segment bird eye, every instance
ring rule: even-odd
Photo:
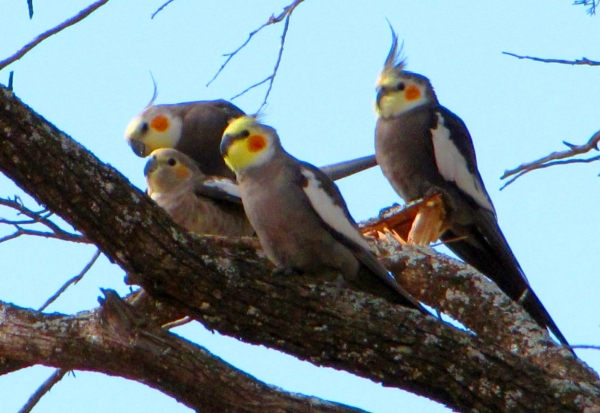
[[[143,134],[147,132],[149,128],[149,124],[147,122],[143,122],[140,127],[141,133]]]
[[[244,130],[240,133],[240,137],[243,138],[245,138],[249,136],[250,134],[248,130]]]
[[[168,165],[171,166],[175,166],[177,162],[176,161],[174,158],[169,158],[167,162]]]
[[[405,84],[403,82],[399,82],[396,86],[396,89],[399,91],[403,91],[405,88]]]

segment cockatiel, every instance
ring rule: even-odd
[[[407,202],[438,191],[442,194],[446,217],[440,226],[439,237],[454,253],[495,282],[510,298],[520,303],[540,326],[550,329],[562,344],[568,345],[567,341],[531,287],[498,225],[495,210],[477,168],[477,162],[471,137],[464,123],[457,115],[440,105],[429,80],[422,75],[405,71],[405,61],[401,59],[397,36],[393,32],[393,43],[377,83],[376,110],[378,117],[375,134],[376,159],[384,174],[398,194]]]
[[[222,100],[203,101],[175,104],[166,104],[149,106],[131,120],[126,129],[125,137],[135,154],[141,157],[146,157],[153,151],[160,148],[174,148],[185,154],[196,161],[201,170],[208,175],[215,176],[222,176],[235,179],[233,172],[226,166],[219,151],[219,147],[223,133],[229,122],[233,119],[244,115],[243,111],[228,101]],[[334,181],[377,165],[374,155],[334,164],[320,168]]]
[[[227,164],[235,171],[246,213],[268,258],[285,274],[299,272],[327,276],[342,276],[350,286],[383,297],[389,301],[425,311],[395,280],[377,259],[355,224],[337,187],[321,170],[290,155],[282,148],[278,135],[275,130],[258,122],[254,117],[246,116],[232,121],[223,135],[221,150]]]
[[[203,174],[194,161],[182,153],[174,149],[158,149],[152,152],[144,170],[147,182],[149,196],[160,206],[167,211],[174,221],[189,231],[193,233],[236,236],[253,235],[254,231],[245,215],[239,194],[239,189],[236,182],[224,177],[211,177]]]

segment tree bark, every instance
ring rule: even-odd
[[[500,412],[508,411],[585,412],[600,411],[600,385],[597,375],[563,348],[558,347],[514,304],[489,282],[469,268],[429,250],[391,245],[387,238],[377,243],[396,275],[414,296],[452,315],[472,331],[462,331],[436,319],[374,297],[299,277],[271,276],[272,267],[256,248],[256,240],[191,235],[173,223],[167,215],[116,171],[99,160],[23,104],[6,89],[1,89],[0,97],[0,169],[24,190],[70,223],[96,244],[114,262],[135,275],[129,278],[142,286],[154,298],[180,309],[210,328],[245,341],[275,348],[316,364],[342,369],[386,385],[402,388],[433,399],[459,411]]]

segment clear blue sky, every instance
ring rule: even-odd
[[[266,122],[278,129],[287,150],[303,160],[320,165],[373,153],[374,83],[390,45],[389,19],[403,41],[410,70],[429,76],[441,102],[464,120],[473,136],[481,173],[498,212],[501,227],[537,293],[569,341],[574,344],[600,344],[600,280],[598,270],[600,163],[557,167],[530,173],[500,193],[502,171],[563,148],[561,142],[584,143],[599,127],[600,68],[542,64],[501,55],[502,51],[543,57],[600,59],[600,17],[588,17],[583,7],[572,6],[570,0],[549,3],[510,1],[481,2],[447,1],[324,1],[306,0],[292,15],[284,56],[267,109]],[[269,74],[275,62],[282,25],[267,28],[252,41],[208,89],[205,85],[223,62],[222,54],[236,49],[252,31],[291,1],[176,1],[151,21],[150,16],[164,0],[129,2],[111,1],[84,21],[45,41],[22,59],[0,72],[0,82],[7,84],[9,71],[15,70],[14,89],[19,98],[143,189],[143,160],[134,156],[122,138],[128,120],[144,107],[152,96],[151,70],[159,88],[158,104],[231,97]],[[425,399],[328,369],[321,369],[275,352],[209,333],[197,324],[176,330],[238,367],[271,384],[293,391],[338,401],[378,413],[405,411],[445,412],[450,410]],[[79,272],[95,251],[92,247],[25,238],[0,245],[0,299],[27,307],[39,307],[67,279]],[[34,412],[104,412],[108,402],[113,412],[190,412],[185,406],[141,384],[79,371],[58,384],[40,403]],[[88,5],[88,1],[34,2],[35,16],[29,21],[25,0],[17,0],[0,5],[0,59],[6,58],[38,34],[59,23]],[[377,169],[339,183],[355,219],[366,219],[399,199]],[[70,289],[48,310],[69,313],[96,307],[100,288],[113,288],[124,294],[123,271],[102,259],[80,284]],[[38,366],[0,378],[1,410],[15,413],[52,370]],[[249,113],[259,108],[266,88],[262,86],[233,102]],[[600,368],[599,352],[581,350],[577,354],[593,368]],[[0,175],[0,197],[22,193]],[[0,226],[0,236],[11,231]]]

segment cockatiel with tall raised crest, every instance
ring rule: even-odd
[[[286,274],[303,273],[337,279],[341,275],[350,286],[385,298],[391,302],[425,311],[418,302],[402,288],[377,259],[355,224],[337,187],[321,170],[290,155],[282,148],[278,135],[274,129],[258,122],[255,117],[245,116],[231,122],[225,131],[221,145],[221,151],[226,162],[236,174],[245,210],[250,221],[268,258],[278,267],[278,271]]]
[[[160,206],[167,211],[174,221],[189,231],[194,233],[233,236],[253,235],[254,231],[249,222],[244,212],[237,183],[229,178],[209,176],[202,173],[194,161],[182,153],[174,149],[166,149],[162,148],[152,152],[144,170],[148,188],[148,195]]]
[[[419,74],[406,71],[396,35],[392,29],[393,43],[377,83],[376,111],[378,116],[375,134],[376,159],[384,174],[398,194],[407,202],[438,192],[442,195],[445,218],[440,224],[439,237],[454,253],[495,282],[510,298],[520,303],[539,325],[550,330],[563,345],[569,344],[533,290],[498,225],[495,210],[477,168],[477,163],[471,136],[462,120],[439,103],[429,79]]]
[[[222,100],[202,101],[174,104],[150,105],[132,119],[126,128],[125,137],[135,154],[141,157],[146,157],[153,151],[160,148],[173,148],[178,150],[194,160],[205,174],[215,176],[221,176],[235,179],[233,172],[226,166],[219,151],[219,147],[223,133],[229,122],[233,119],[244,115],[243,111],[228,101]],[[374,155],[325,166],[320,168],[334,181],[377,165]]]

